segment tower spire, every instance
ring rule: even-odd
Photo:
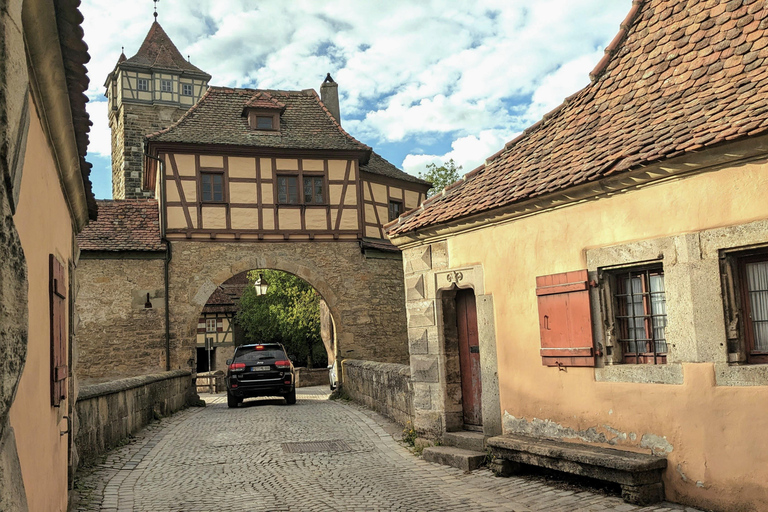
[[[157,2],[160,0],[153,0],[154,4],[154,11],[153,15],[156,21],[158,16],[157,9]]]

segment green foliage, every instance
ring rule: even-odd
[[[405,429],[403,431],[402,441],[413,448],[415,445],[415,440],[417,439],[418,435],[411,422],[407,421]]]
[[[425,172],[419,172],[418,177],[432,183],[434,187],[428,191],[427,196],[428,198],[442,191],[447,186],[457,181],[460,177],[460,173],[462,166],[457,167],[453,159],[451,159],[440,167],[433,163],[427,164]]]
[[[248,273],[249,280],[252,284],[260,274],[269,285],[267,295],[257,296],[254,286],[248,286],[241,297],[239,310],[236,316],[236,320],[243,330],[247,343],[257,343],[278,342],[284,345],[289,356],[294,357],[295,366],[326,367],[327,357],[320,334],[319,294],[305,281],[291,274],[273,270],[255,270]]]

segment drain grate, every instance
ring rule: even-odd
[[[300,442],[282,443],[282,448],[285,453],[306,453],[329,452],[337,452],[350,451],[351,449],[345,441],[341,440],[329,440],[327,441],[318,441]]]

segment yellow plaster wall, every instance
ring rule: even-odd
[[[200,167],[220,168],[224,168],[224,157],[216,155],[200,155]]]
[[[192,204],[197,201],[197,197],[196,193],[197,189],[197,183],[194,181],[182,181],[182,187],[187,204]]]
[[[297,159],[283,159],[277,158],[275,161],[277,170],[298,170],[299,168]]]
[[[38,117],[34,102],[30,99],[31,115],[18,208],[13,220],[20,237],[28,268],[28,299],[29,321],[27,358],[14,402],[10,410],[10,421],[15,433],[19,459],[30,511],[65,511],[67,507],[67,436],[60,436],[59,432],[65,430],[70,397],[57,408],[51,407],[50,376],[50,331],[48,282],[49,270],[49,254],[56,254],[66,269],[71,258],[73,229],[70,216],[60,184],[58,173]]]
[[[350,209],[343,209],[341,215],[340,230],[358,230],[358,224],[357,211]]]
[[[182,207],[168,207],[167,210],[168,213],[167,218],[167,227],[170,229],[186,229],[187,225],[186,218]]]
[[[449,238],[448,243],[450,268],[474,265],[483,265],[485,292],[493,295],[501,410],[518,418],[550,420],[579,431],[592,427],[604,432],[606,426],[637,436],[636,446],[644,434],[663,436],[673,446],[664,480],[668,498],[728,510],[768,510],[768,409],[768,386],[733,387],[716,385],[713,363],[684,364],[684,385],[596,382],[592,368],[569,368],[565,371],[542,366],[539,354],[540,345],[535,284],[536,276],[586,268],[585,249],[673,235],[768,218],[768,165],[764,162],[699,175],[545,213]],[[756,508],[736,508],[743,503],[752,503]]]
[[[303,170],[312,171],[324,171],[324,160],[313,160],[305,159],[301,161]]]
[[[346,160],[329,160],[328,164],[329,174],[329,179],[334,180],[343,180],[345,177],[347,162]]]
[[[305,211],[305,225],[307,230],[328,230],[327,215],[327,210],[324,208],[307,208]]]
[[[272,179],[272,160],[268,158],[260,158],[260,170],[262,179]]]
[[[174,157],[177,167],[180,176],[196,176],[195,155],[175,154]],[[169,176],[172,175],[172,169],[168,162],[166,171]]]
[[[295,208],[283,208],[278,210],[279,222],[279,230],[301,230],[301,213],[299,209]]]
[[[204,205],[202,208],[202,229],[226,229],[226,207],[220,206]]]
[[[408,190],[405,190],[405,210],[409,210],[417,207],[418,205],[419,194],[420,193]]]
[[[231,218],[232,229],[258,229],[258,210],[254,208],[232,208],[230,212]]]
[[[257,204],[258,200],[257,193],[257,183],[251,183],[229,182],[229,201],[232,203],[242,203]]]
[[[253,158],[233,157],[229,157],[228,161],[229,177],[232,178],[247,178],[256,179],[256,160]]]

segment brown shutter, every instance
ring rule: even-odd
[[[541,345],[542,363],[547,366],[570,366],[591,367],[595,365],[592,332],[588,277],[586,270],[536,277]]]
[[[67,389],[66,380],[68,375],[67,356],[67,342],[66,319],[67,312],[66,291],[66,276],[64,268],[55,256],[49,254],[50,316],[51,344],[51,397],[52,405],[58,407],[63,399],[67,397]]]

